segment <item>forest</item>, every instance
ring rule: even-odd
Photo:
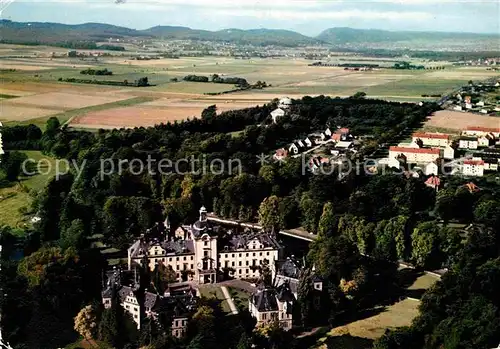
[[[4,336],[17,348],[33,348],[61,346],[75,340],[78,335],[73,328],[73,319],[85,307],[92,304],[98,324],[94,337],[118,348],[134,348],[146,344],[153,348],[249,348],[253,343],[258,348],[300,348],[300,342],[278,328],[269,328],[255,333],[248,314],[242,313],[233,320],[222,315],[218,304],[203,303],[189,326],[188,336],[180,342],[171,338],[152,324],[138,334],[122,329],[127,321],[117,308],[104,311],[100,305],[101,271],[106,268],[106,260],[90,243],[90,237],[98,235],[110,246],[122,250],[136,237],[168,215],[173,226],[194,221],[201,205],[223,217],[259,222],[269,231],[300,226],[318,235],[307,256],[308,269],[302,274],[294,320],[299,330],[321,325],[331,326],[345,320],[348,314],[395,301],[401,294],[394,280],[399,259],[423,269],[449,268],[443,280],[424,295],[420,315],[411,327],[389,331],[375,343],[375,348],[443,348],[494,347],[500,340],[500,331],[491,325],[500,322],[498,294],[500,287],[499,249],[500,193],[495,183],[476,181],[479,190],[471,190],[463,178],[446,178],[438,192],[424,185],[426,177],[408,178],[397,173],[374,176],[354,171],[344,177],[303,173],[301,159],[289,159],[283,163],[257,164],[256,154],[268,154],[311,132],[337,126],[348,127],[353,134],[371,136],[352,160],[372,153],[379,145],[394,140],[405,130],[415,128],[438,107],[431,103],[419,105],[354,98],[333,98],[318,96],[294,101],[289,114],[273,124],[268,116],[279,101],[259,107],[230,111],[217,115],[215,105],[205,109],[200,118],[147,128],[104,130],[94,133],[68,129],[51,117],[44,132],[34,125],[7,127],[3,129],[4,146],[8,155],[2,163],[3,183],[16,180],[23,160],[22,150],[37,149],[53,156],[85,164],[81,173],[71,173],[50,181],[43,191],[35,193],[30,213],[42,219],[26,232],[21,240],[15,238],[11,227],[3,227],[2,242],[7,252],[3,254],[1,282],[8,296],[2,300]],[[177,160],[191,158],[240,159],[242,173],[153,174],[145,172],[136,175],[133,167],[120,174],[101,175],[102,159],[114,161],[148,158]],[[311,270],[313,266],[326,283],[321,299],[321,312],[315,311],[317,304],[311,304]],[[21,245],[25,258],[13,260],[8,256]],[[460,233],[450,223],[472,224],[473,228]],[[219,324],[232,320],[229,334]],[[237,137],[228,133],[242,131]]]

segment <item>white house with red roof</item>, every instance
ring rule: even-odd
[[[484,174],[484,170],[485,164],[483,160],[477,160],[471,159],[473,160],[464,160],[462,168],[462,174],[465,176],[478,176],[482,177]]]
[[[412,135],[412,140],[415,144],[419,140],[421,140],[424,146],[445,147],[451,144],[451,136],[446,134],[437,133],[433,133],[417,132]]]
[[[396,158],[403,156],[405,157],[407,163],[422,163],[427,164],[435,161],[440,158],[441,149],[433,148],[419,148],[407,147],[393,146],[389,148],[389,159]]]
[[[480,137],[485,136],[490,133],[494,135],[496,138],[500,138],[500,128],[493,128],[483,127],[473,126],[469,126],[464,130],[462,131],[462,135],[467,136],[476,136]]]

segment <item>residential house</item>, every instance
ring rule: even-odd
[[[279,108],[278,108],[271,112],[271,116],[273,121],[273,123],[277,123],[277,120],[285,115],[285,111],[283,109]]]
[[[473,107],[471,103],[465,103],[465,107],[467,110],[471,110]]]
[[[313,146],[313,143],[309,138],[308,136],[306,139],[305,138],[303,142],[307,148],[308,146],[309,148]]]
[[[282,109],[289,109],[292,104],[292,100],[290,98],[286,97],[279,99],[278,107]]]
[[[404,157],[407,163],[426,163],[435,162],[440,156],[440,149],[434,148],[417,148],[407,147],[391,146],[389,149],[389,158],[399,159],[397,158]]]
[[[458,111],[462,111],[462,106],[458,105],[456,106],[455,107],[454,105],[453,110]]]
[[[499,163],[498,159],[494,158],[485,158],[483,159],[484,163],[484,170],[487,171],[498,171],[499,167]]]
[[[478,139],[477,137],[470,137],[462,136],[459,140],[459,148],[462,149],[477,149],[479,144]]]
[[[481,109],[479,112],[479,113],[484,114],[488,114],[489,112],[489,111],[485,109]]]
[[[443,150],[443,158],[446,159],[450,160],[454,159],[455,155],[455,149],[448,145]]]
[[[280,327],[285,330],[290,330],[292,327],[293,313],[293,309],[296,299],[291,291],[288,282],[276,287],[272,286],[260,286],[256,292],[249,298],[249,312],[257,321],[257,326],[262,326],[277,321]]]
[[[464,160],[462,167],[462,174],[465,176],[478,176],[482,177],[484,174],[485,164],[483,160]]]
[[[150,231],[147,236],[143,235],[128,250],[128,267],[130,271],[135,264],[147,263],[151,271],[159,264],[172,268],[176,275],[178,281],[192,281],[198,283],[214,283],[222,276],[228,267],[234,272],[234,278],[251,278],[257,276],[256,271],[250,268],[259,266],[266,260],[273,265],[278,256],[280,246],[270,234],[263,232],[257,234],[249,233],[233,236],[231,231],[224,230],[221,226],[214,225],[207,220],[207,211],[203,206],[200,210],[200,218],[193,225],[181,227],[186,231],[186,239],[171,238],[168,229],[157,226],[154,232]]]
[[[478,101],[480,102],[476,103],[476,106],[479,107],[484,107],[485,105],[484,101]]]
[[[298,144],[294,143],[292,143],[289,147],[288,152],[289,150],[289,153],[296,155],[298,155],[300,151]]]
[[[353,142],[347,141],[340,141],[336,143],[335,148],[343,150],[352,149],[354,146]]]
[[[435,162],[431,162],[427,164],[426,165],[424,171],[425,175],[429,176],[430,175],[437,175],[438,173],[438,166]]]
[[[416,143],[420,140],[424,146],[441,147],[445,147],[451,144],[451,136],[446,134],[434,133],[417,132],[412,135],[412,142]]]
[[[277,150],[276,151],[276,152],[274,156],[273,156],[275,160],[281,161],[282,160],[288,157],[288,151],[286,149],[282,148]]]
[[[488,147],[494,142],[495,138],[493,135],[493,134],[490,133],[483,136],[480,136],[478,139],[478,147]]]
[[[332,135],[332,130],[331,132],[330,128],[327,128],[324,133],[328,136],[331,137]]]
[[[441,184],[441,182],[438,176],[432,175],[425,181],[425,185],[434,189],[437,191],[439,188]]]
[[[332,135],[331,138],[332,140],[336,142],[340,142],[342,137],[342,136],[343,135],[339,134],[336,133]]]

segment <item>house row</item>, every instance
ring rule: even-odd
[[[329,128],[322,132],[311,134],[304,139],[298,140],[289,145],[287,148],[278,149],[273,157],[277,160],[281,160],[289,156],[296,156],[313,148],[327,143],[334,142],[336,147],[340,149],[348,149],[352,147],[352,142],[350,142],[352,136],[348,128],[338,127],[337,130],[333,131]]]
[[[190,286],[180,285],[176,286],[172,286],[162,295],[155,292],[148,291],[145,287],[141,285],[137,272],[134,275],[134,280],[127,280],[127,276],[131,276],[131,272],[124,272],[119,268],[107,273],[104,282],[101,294],[103,304],[105,308],[110,308],[113,301],[117,301],[120,305],[131,317],[140,330],[146,318],[157,320],[160,314],[166,312],[172,315],[172,326],[171,324],[172,335],[178,338],[182,337],[185,333],[189,319],[196,309],[197,305],[197,298],[196,291]]]
[[[254,279],[259,277],[259,267],[265,263],[270,265],[274,277],[274,265],[279,256],[281,247],[275,238],[270,234],[263,231],[257,232],[248,232],[241,234],[235,234],[219,225],[215,225],[207,220],[207,211],[203,206],[200,210],[199,220],[191,225],[179,227],[172,236],[168,221],[156,227],[155,231],[142,236],[128,249],[128,267],[130,271],[135,264],[142,265],[146,262],[152,271],[160,264],[169,267],[176,273],[177,281],[193,281],[200,284],[209,283],[214,283],[226,276],[241,279]]]

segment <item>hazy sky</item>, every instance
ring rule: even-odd
[[[275,28],[295,30],[307,35],[316,35],[326,28],[336,27],[372,28],[392,30],[421,30],[467,32],[500,33],[500,0],[451,0],[326,0],[179,0],[127,0],[122,4],[115,4],[113,0],[16,0],[3,12],[2,17],[16,21],[42,21],[68,23],[101,22],[141,29],[159,25],[178,25],[201,29],[216,30],[228,28]]]

